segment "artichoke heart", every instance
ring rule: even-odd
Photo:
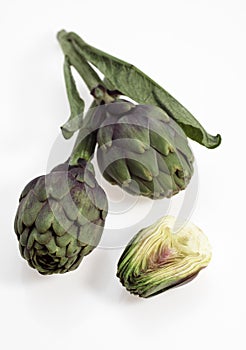
[[[125,287],[130,293],[135,294],[145,298],[158,294],[176,286],[186,283],[195,277],[199,271],[207,266],[211,258],[211,247],[207,238],[203,232],[192,223],[186,223],[174,233],[173,230],[176,220],[173,216],[166,216],[147,228],[143,229],[136,234],[125,249],[118,263],[118,267],[117,276]]]

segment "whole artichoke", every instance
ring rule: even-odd
[[[70,166],[66,163],[62,164],[54,169],[47,175],[39,177],[33,180],[26,186],[21,195],[18,209],[15,220],[15,229],[19,242],[19,246],[21,254],[28,262],[30,266],[36,269],[42,274],[64,273],[76,269],[79,265],[85,255],[89,254],[98,244],[102,233],[107,213],[107,199],[104,192],[97,182],[95,178],[93,166],[89,163],[83,161],[77,166]]]
[[[129,292],[146,298],[160,293],[172,288],[188,282],[198,275],[200,270],[207,266],[211,258],[211,247],[207,238],[201,230],[192,223],[187,223],[176,232],[172,232],[176,221],[175,217],[166,216],[147,228],[143,229],[136,234],[125,249],[118,263],[118,268],[117,275],[122,283]]]
[[[175,121],[166,114],[163,110],[158,107],[150,105],[135,105],[122,99],[115,102],[111,103],[99,107],[101,112],[98,118],[103,121],[97,133],[97,140],[99,147],[97,152],[97,156],[99,167],[105,178],[112,184],[116,184],[120,186],[129,193],[136,195],[142,195],[154,199],[171,196],[186,188],[193,174],[193,162],[194,158],[191,150],[188,144],[187,138],[183,131]]]

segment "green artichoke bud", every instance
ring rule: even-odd
[[[104,119],[97,134],[97,140],[99,147],[97,152],[97,156],[99,167],[105,178],[112,184],[116,184],[120,186],[129,193],[136,195],[142,195],[154,199],[171,196],[186,188],[193,174],[193,162],[194,158],[191,150],[188,144],[187,137],[177,123],[158,107],[150,105],[135,105],[122,99],[99,107],[101,111],[101,115],[100,119]]]
[[[175,222],[175,217],[168,216],[161,219],[154,224],[140,231],[131,241],[124,251],[118,263],[118,270],[117,275],[122,283],[129,292],[146,298],[158,294],[171,288],[188,282],[196,276],[202,268],[207,266],[211,258],[211,248],[207,238],[199,228],[189,222],[179,229],[177,233],[172,232]]]
[[[26,186],[21,195],[20,201],[15,220],[15,229],[19,242],[19,246],[22,257],[28,261],[29,265],[43,275],[68,272],[77,268],[85,255],[89,254],[98,244],[102,233],[107,213],[107,199],[105,193],[96,181],[94,171],[92,164],[83,161],[77,166],[70,166],[66,163],[62,164],[55,168],[48,174],[34,179]]]

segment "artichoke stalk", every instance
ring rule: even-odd
[[[138,232],[128,245],[119,260],[117,274],[121,282],[130,293],[146,298],[153,296],[172,288],[188,282],[195,277],[196,277],[200,270],[207,266],[211,258],[211,247],[207,238],[201,230],[190,222],[179,229],[177,233],[173,233],[173,228],[175,224],[175,217],[168,216],[161,219],[152,225]]]

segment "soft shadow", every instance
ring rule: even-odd
[[[116,287],[119,281],[116,277],[117,262],[119,257],[119,251],[117,250],[96,249],[95,251],[91,253],[90,257],[84,259],[86,260],[82,269],[83,277],[80,282],[85,286],[89,287],[91,291],[97,296],[105,299],[118,301],[119,294]]]

